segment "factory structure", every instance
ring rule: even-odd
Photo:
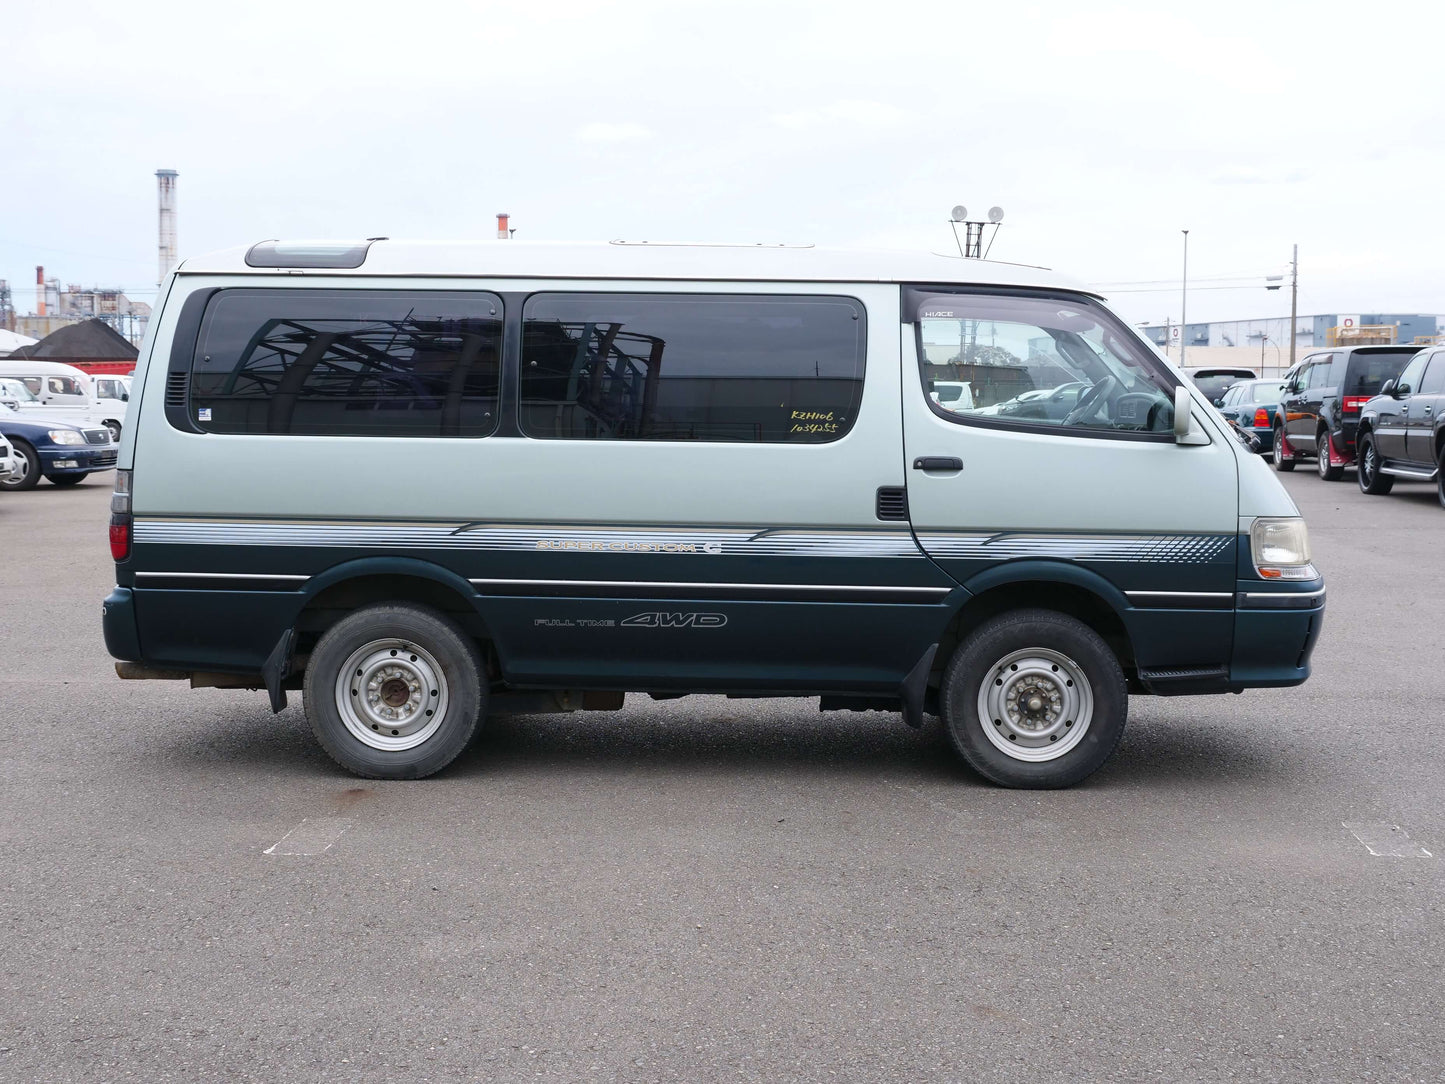
[[[33,290],[34,308],[28,315],[18,313],[15,297],[22,289],[0,278],[0,356],[45,338],[62,329],[88,321],[98,321],[129,343],[139,345],[152,311],[148,303],[130,299],[121,289],[62,282],[59,277],[47,277],[44,266],[37,266]],[[169,169],[156,170],[158,201],[158,285],[178,262],[176,191],[177,171]]]

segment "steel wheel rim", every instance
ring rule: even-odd
[[[353,737],[367,746],[381,751],[396,752],[413,749],[431,738],[440,727],[448,705],[448,683],[440,665],[430,653],[413,642],[394,638],[374,640],[353,651],[341,668],[334,689],[334,702],[340,718]]]
[[[978,693],[978,712],[982,728],[991,745],[1014,760],[1037,763],[1055,760],[1076,748],[1086,735],[1092,720],[1094,701],[1091,685],[1082,667],[1070,657],[1047,648],[1031,647],[1010,652],[989,668]]]

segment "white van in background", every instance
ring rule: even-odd
[[[136,422],[123,437],[109,532],[117,584],[104,603],[103,631],[121,677],[266,690],[275,711],[299,688],[315,738],[337,762],[363,777],[416,778],[439,771],[461,753],[490,712],[619,708],[625,694],[817,697],[822,709],[895,709],[910,726],[937,713],[959,754],[988,780],[1023,788],[1069,786],[1102,766],[1121,739],[1130,695],[1226,693],[1305,682],[1326,604],[1302,518],[1272,472],[1240,444],[1200,392],[1086,287],[1041,269],[924,254],[716,245],[421,244],[381,239],[343,244],[268,242],[185,261],[164,286],[133,389]]]
[[[47,409],[63,409],[70,415],[81,418],[86,425],[102,425],[111,430],[113,440],[119,441],[124,428],[128,405],[123,399],[97,397],[93,387],[91,375],[76,367],[62,363],[35,359],[0,359],[0,379],[19,380],[35,398],[25,406]]]

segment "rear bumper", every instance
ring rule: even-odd
[[[103,602],[102,615],[103,636],[108,652],[116,659],[126,661],[139,661],[141,656],[133,592],[127,587],[116,586]]]

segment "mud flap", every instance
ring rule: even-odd
[[[928,684],[928,680],[939,645],[935,643],[926,650],[905,678],[898,692],[902,703],[902,715],[905,723],[915,729],[921,728],[924,721],[924,702]]]
[[[285,631],[265,660],[261,672],[273,713],[280,713],[287,705],[287,698],[283,683],[290,673],[297,631],[293,628]]]

